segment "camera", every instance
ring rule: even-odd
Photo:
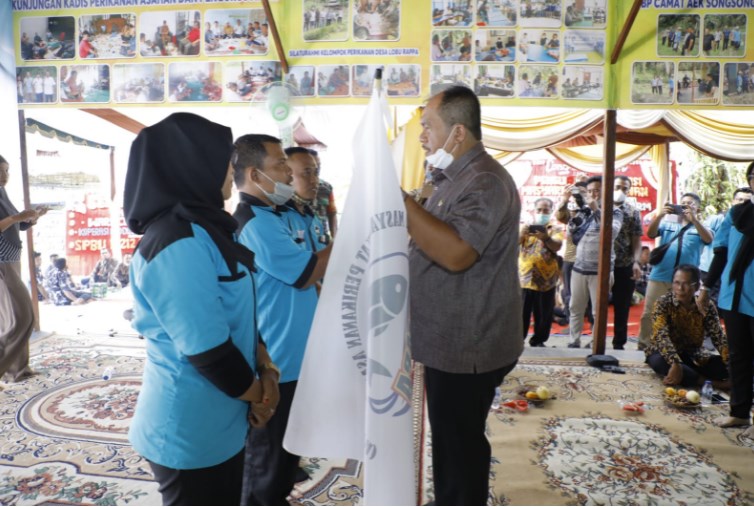
[[[669,205],[672,209],[672,214],[678,215],[682,215],[684,211],[685,207],[681,205],[677,204],[669,204]]]

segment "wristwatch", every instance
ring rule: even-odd
[[[264,371],[269,370],[271,370],[277,373],[278,377],[278,380],[281,376],[281,373],[279,368],[271,361],[269,361],[265,363],[259,368],[260,372],[260,376]]]

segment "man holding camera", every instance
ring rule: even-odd
[[[532,224],[522,226],[520,233],[519,264],[519,276],[522,288],[523,310],[523,339],[527,336],[532,312],[534,316],[534,333],[528,343],[533,347],[545,347],[544,343],[549,339],[555,302],[555,292],[560,273],[557,254],[562,244],[562,234],[550,222],[552,214],[553,202],[547,198],[541,198],[534,202],[535,212]]]
[[[658,210],[647,230],[647,235],[651,238],[661,237],[659,249],[665,250],[663,258],[655,261],[650,275],[645,298],[645,305],[641,319],[638,348],[643,351],[649,344],[652,330],[652,313],[654,305],[658,298],[672,289],[673,274],[676,266],[687,264],[698,266],[703,245],[712,243],[713,235],[699,219],[698,214],[701,207],[701,199],[695,193],[687,193],[682,196],[680,205],[668,204]]]
[[[601,210],[599,205],[602,188],[602,177],[594,176],[587,180],[586,185],[585,206],[577,211],[575,215],[570,218],[568,226],[570,235],[576,247],[576,257],[571,280],[570,323],[570,338],[568,348],[579,348],[585,310],[590,299],[596,305],[598,284],[598,268],[600,253]],[[613,238],[617,236],[623,223],[623,212],[618,206],[611,211],[612,220],[611,225]],[[613,282],[612,269],[615,258],[615,250],[611,244],[611,267],[610,286]],[[566,191],[579,191],[575,187],[566,187]]]

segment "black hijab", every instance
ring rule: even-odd
[[[754,203],[747,201],[743,203],[733,206],[730,213],[733,223],[736,228],[743,236],[739,249],[731,267],[729,279],[730,283],[735,283],[733,305],[732,310],[737,312],[739,304],[744,280],[745,272],[754,260]]]
[[[223,209],[224,201],[222,192],[233,147],[231,129],[190,113],[175,113],[152,126],[142,130],[132,144],[124,193],[124,212],[129,227],[134,233],[145,234],[156,221],[166,218],[198,224],[207,231],[225,259],[231,274],[236,274],[238,261],[253,271],[253,253],[235,241],[234,234],[238,223]]]

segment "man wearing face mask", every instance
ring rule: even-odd
[[[411,344],[413,359],[424,364],[428,413],[432,436],[435,501],[437,505],[486,505],[488,493],[491,449],[485,434],[485,422],[497,387],[514,367],[523,349],[521,334],[521,293],[517,267],[520,202],[515,184],[509,173],[486,152],[481,141],[481,111],[478,98],[469,88],[454,86],[430,97],[422,114],[420,139],[433,173],[433,190],[423,207],[410,198],[405,200],[411,242],[409,255],[410,277]],[[438,298],[438,289],[453,296]]]
[[[236,140],[231,161],[234,171],[234,180],[240,192],[240,202],[234,214],[239,224],[239,241],[255,253],[259,330],[273,362],[280,370],[279,388],[280,402],[266,427],[250,431],[247,440],[242,505],[284,505],[294,485],[300,457],[287,452],[282,446],[288,418],[318,297],[315,285],[324,275],[331,251],[331,244],[315,253],[305,238],[306,232],[295,215],[293,198],[292,173],[279,139],[265,135],[245,135]]]
[[[613,273],[614,279],[612,290],[612,299],[614,310],[614,325],[613,348],[617,350],[623,350],[627,340],[627,333],[629,313],[636,281],[642,276],[640,262],[642,229],[640,211],[625,200],[631,188],[631,180],[625,176],[617,176],[614,180],[614,205],[624,213],[620,231],[614,238],[615,261]]]
[[[599,204],[602,188],[602,179],[599,175],[588,178],[585,200],[587,206],[576,212],[576,216],[571,218],[568,227],[574,242],[577,246],[576,257],[571,281],[570,324],[570,340],[568,344],[568,348],[579,348],[581,344],[581,334],[583,327],[583,316],[590,299],[596,306],[598,283],[598,268],[600,253],[601,210]],[[623,213],[621,209],[616,207],[612,212],[612,236],[616,237],[621,227],[623,219]],[[615,256],[614,249],[611,244],[611,271]],[[611,272],[610,287],[613,282]]]
[[[550,222],[553,203],[549,198],[540,198],[535,203],[535,214],[533,224],[522,226],[520,233],[519,274],[522,289],[523,309],[523,338],[527,336],[532,312],[534,316],[534,333],[528,343],[533,347],[545,347],[544,343],[549,339],[555,303],[555,292],[560,273],[558,264],[557,253],[562,244],[562,235]]]

